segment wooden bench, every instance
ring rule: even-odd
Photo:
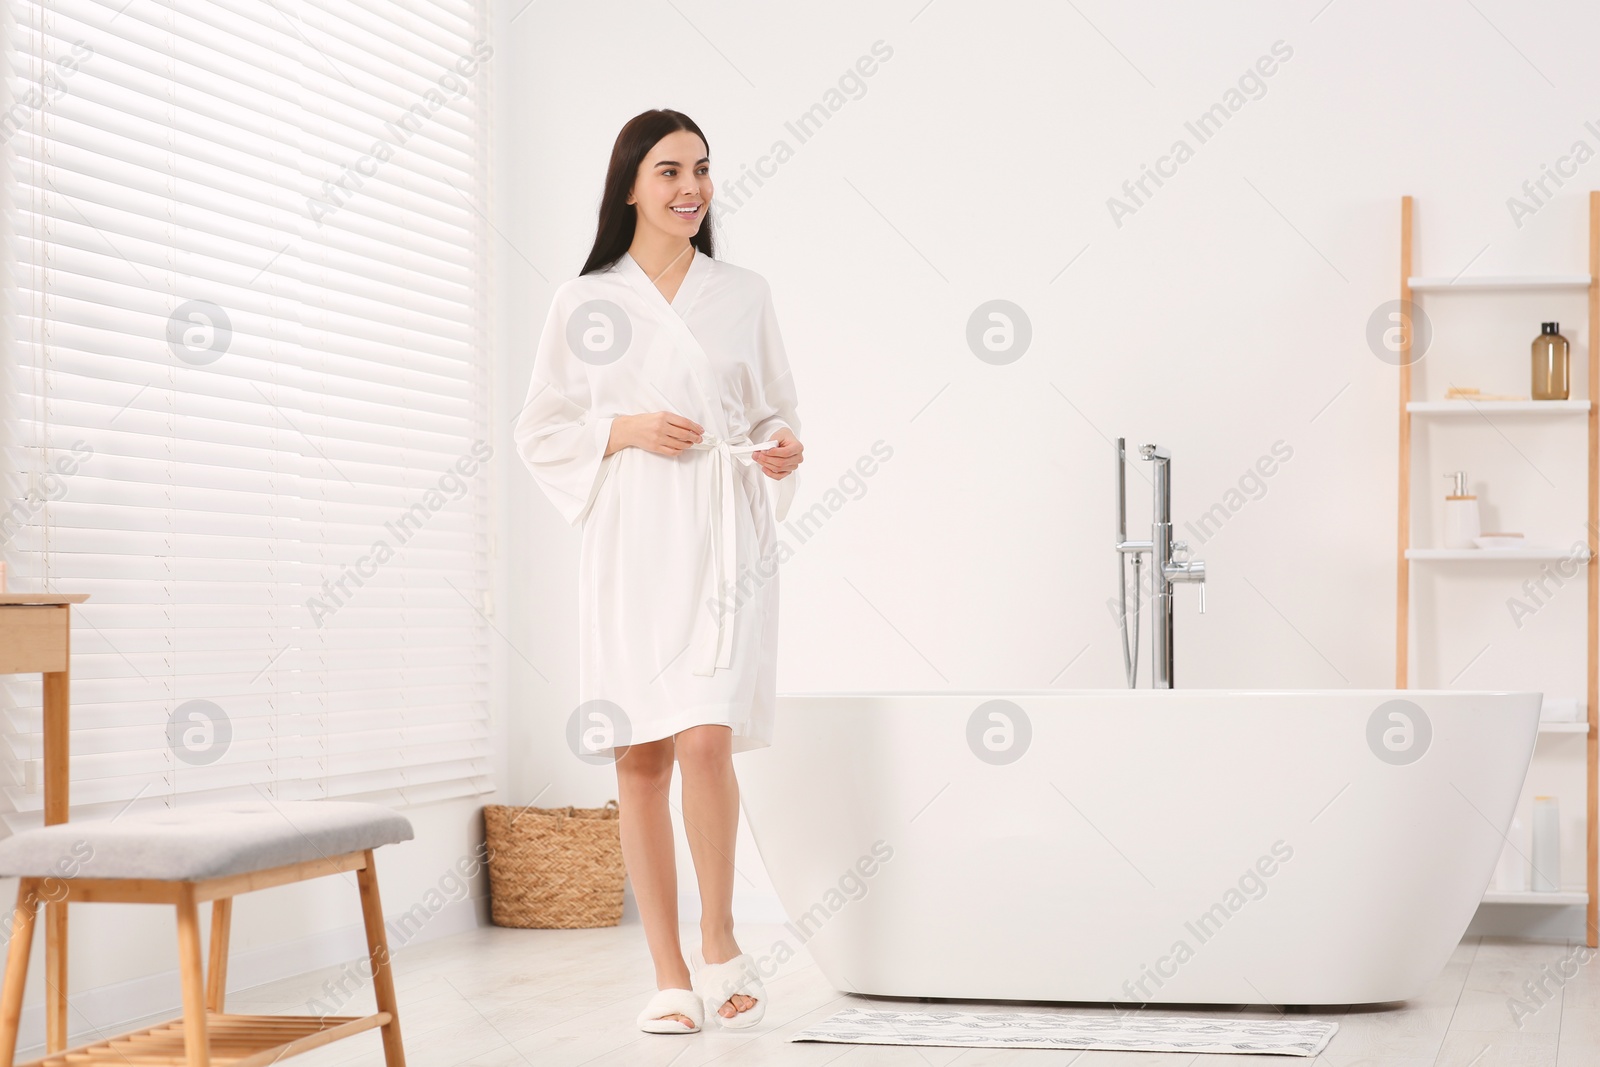
[[[167,904],[176,907],[183,1015],[164,1024],[48,1054],[29,1067],[127,1067],[129,1063],[215,1067],[257,1067],[380,1026],[387,1067],[405,1065],[374,861],[374,849],[413,838],[410,820],[378,804],[343,801],[273,801],[265,799],[193,805],[171,810],[127,814],[111,820],[80,820],[24,831],[0,842],[0,876],[21,877],[0,1001],[0,1067],[12,1067],[38,903],[105,902]],[[234,1015],[223,1011],[232,897],[243,893],[354,870],[365,924],[377,1011],[367,1016]],[[212,901],[209,973],[203,960],[197,905]]]

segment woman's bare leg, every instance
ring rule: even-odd
[[[682,952],[679,935],[674,837],[668,798],[674,759],[674,739],[670,737],[655,741],[618,747],[616,764],[619,793],[619,829],[627,873],[632,885],[655,968],[657,989],[691,988],[690,974]],[[694,1022],[678,1012],[668,1016],[692,1027]]]
[[[731,729],[725,725],[708,724],[688,728],[675,735],[677,760],[683,773],[682,801],[686,834],[693,858],[702,905],[701,927],[703,956],[708,964],[724,962],[741,954],[734,936],[732,909],[735,848],[739,808],[739,791],[731,759]],[[718,1013],[727,1019],[754,1006],[755,1000],[743,994],[737,994],[718,1008]]]

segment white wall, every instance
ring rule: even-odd
[[[1586,189],[1600,187],[1600,162],[1592,161],[1520,224],[1506,203],[1581,140],[1600,149],[1595,70],[1586,55],[1600,12],[1576,1],[1536,6],[1347,0],[1132,8],[1115,3],[655,3],[531,4],[510,0],[494,16],[496,477],[507,799],[596,805],[615,795],[613,771],[579,764],[561,734],[575,701],[575,571],[578,537],[537,492],[509,440],[550,294],[587,256],[607,156],[620,125],[646,107],[683,109],[707,131],[723,214],[717,220],[720,255],[770,279],[800,392],[806,457],[796,514],[841,488],[826,525],[784,565],[780,689],[1106,687],[1124,684],[1118,631],[1105,605],[1116,592],[1111,438],[1171,447],[1179,526],[1221,502],[1234,514],[1193,553],[1208,564],[1208,612],[1198,615],[1192,588],[1178,593],[1176,680],[1182,687],[1391,687],[1394,675],[1397,370],[1368,349],[1368,318],[1398,295],[1399,196],[1415,196],[1418,274],[1586,271]],[[1537,689],[1581,696],[1584,594],[1574,581],[1520,630],[1503,603],[1532,572],[1507,566],[1467,576],[1465,600],[1430,577],[1414,594],[1420,616],[1452,625],[1417,637],[1417,686]],[[1435,529],[1447,471],[1466,468],[1494,525],[1566,545],[1583,532],[1582,419],[1419,443],[1415,504],[1419,533]],[[1526,393],[1531,338],[1555,317],[1574,346],[1575,396],[1586,395],[1587,325],[1580,296],[1433,302],[1437,339],[1418,373],[1418,398],[1441,398],[1446,382]],[[980,361],[964,340],[970,314],[996,297],[1021,305],[1032,325],[1032,346],[1009,366]],[[1273,73],[1204,144],[1187,128],[1280,43]],[[751,838],[740,836],[740,920],[778,915]],[[1194,152],[1139,205],[1122,190],[1182,138]],[[1581,762],[1577,792],[1564,793],[1571,882],[1581,879]],[[1148,521],[1147,464],[1129,464],[1130,520]],[[880,440],[894,455],[852,491],[850,470]],[[1258,484],[1248,475],[1278,441],[1293,454]],[[679,839],[684,918],[697,915],[686,843]],[[791,125],[820,103],[829,117],[804,141]],[[871,77],[843,80],[879,50]],[[1108,197],[1137,208],[1114,222]]]

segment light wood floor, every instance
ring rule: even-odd
[[[632,922],[618,927],[572,931],[518,930],[490,927],[403,949],[394,958],[408,1067],[657,1067],[801,1065],[960,1067],[1018,1064],[1106,1067],[1297,1064],[1305,1067],[1593,1067],[1600,1064],[1600,952],[1559,988],[1543,1007],[1517,1024],[1506,1003],[1569,953],[1565,943],[1468,938],[1459,947],[1428,994],[1397,1008],[1294,1009],[1290,1012],[1335,1019],[1341,1028],[1319,1058],[981,1049],[791,1043],[788,1036],[846,1007],[929,1006],[926,1002],[848,996],[831,989],[803,948],[765,983],[771,1000],[765,1020],[751,1031],[720,1031],[711,1025],[694,1035],[646,1035],[635,1028],[634,1019],[655,986],[641,927]],[[312,998],[330,999],[325,983],[340,976],[331,969],[229,995],[229,1011],[361,1014],[374,1010],[369,985],[350,986],[338,1003],[307,1007]],[[368,1033],[288,1061],[300,1067],[382,1067],[377,1033]],[[756,955],[795,938],[780,926],[739,925],[740,947]],[[1015,1004],[941,1001],[934,1004],[968,1010],[1016,1010]],[[693,924],[682,929],[685,948],[699,944]]]

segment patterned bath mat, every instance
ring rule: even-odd
[[[931,1011],[868,1011],[850,1007],[790,1037],[791,1041],[944,1046],[1260,1054],[1315,1056],[1323,1050],[1338,1028],[1337,1022],[1308,1019],[1246,1019],[1198,1016],[1163,1016],[1141,1012],[1116,1016],[1100,1014]]]

